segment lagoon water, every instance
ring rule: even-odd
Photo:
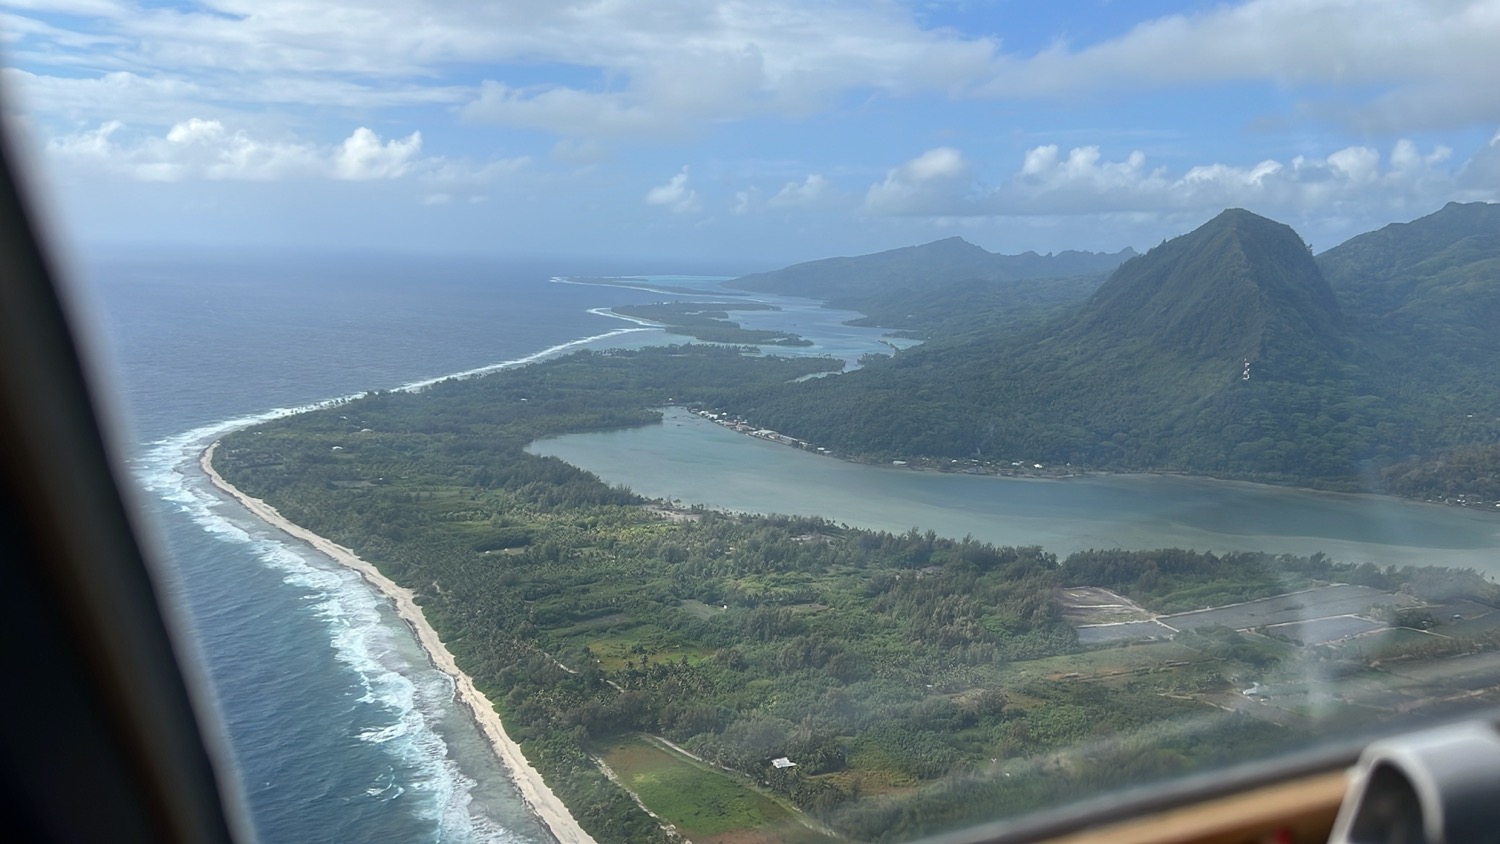
[[[393,608],[356,575],[265,525],[212,488],[195,464],[204,446],[231,429],[364,390],[392,388],[573,349],[683,342],[658,330],[599,313],[610,305],[680,298],[641,290],[548,283],[555,274],[599,275],[623,269],[556,262],[468,262],[450,259],[297,255],[202,257],[157,254],[94,261],[83,268],[77,285],[88,345],[96,354],[141,514],[158,545],[160,586],[185,647],[196,659],[248,823],[261,842],[544,842],[552,839],[519,798],[508,775],[455,697],[451,680],[433,668]],[[839,325],[854,314],[825,312],[806,300],[777,299],[819,342],[804,352],[852,359],[883,348],[878,331]],[[663,277],[672,286],[711,286],[710,277]]]
[[[617,273],[621,267],[272,255],[233,260],[146,256],[91,264],[82,272],[81,297],[94,322],[87,334],[113,396],[139,508],[163,551],[159,575],[186,648],[197,657],[250,823],[262,842],[545,842],[551,838],[518,798],[502,766],[391,607],[356,575],[270,529],[211,488],[194,464],[203,447],[228,430],[361,390],[392,388],[561,350],[682,341],[657,330],[596,312],[610,305],[678,298],[640,290],[548,283],[551,275]],[[1483,565],[1495,556],[1500,518],[1399,502],[1150,477],[1089,478],[1065,482],[1009,481],[853,465],[752,439],[677,413],[664,425],[553,440],[535,446],[652,494],[736,509],[818,513],[852,524],[900,530],[915,526],[1009,543],[1038,543],[1059,551],[1092,545],[1179,545],[1317,550],[1360,558]],[[879,331],[842,325],[854,314],[828,311],[806,300],[763,297],[784,310],[746,315],[747,327],[786,327],[816,341],[812,348],[779,351],[833,355],[850,362],[887,348]],[[712,289],[711,277],[659,277],[660,284]]]
[[[854,526],[899,532],[914,527],[953,537],[967,536],[1004,545],[1039,545],[1060,555],[1090,548],[1253,550],[1297,554],[1326,553],[1338,559],[1385,564],[1432,564],[1466,566],[1500,574],[1500,514],[1365,495],[1329,494],[1257,484],[1157,475],[1094,475],[1059,480],[981,476],[852,463],[745,436],[676,408],[667,410],[663,424],[624,430],[571,435],[533,443],[532,453],[555,456],[649,496],[737,511],[817,515]]]

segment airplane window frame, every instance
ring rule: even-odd
[[[28,643],[22,685],[45,693],[8,695],[4,742],[5,819],[14,828],[55,840],[248,841],[253,837],[241,806],[226,805],[228,780],[202,729],[214,716],[194,693],[173,645],[138,529],[132,523],[118,460],[112,455],[83,359],[70,332],[66,305],[14,169],[13,147],[0,132],[0,405],[0,530],[7,586],[18,611],[5,618],[13,641]],[[1203,836],[1130,838],[1119,830],[1187,811],[1224,811],[1225,801],[1306,790],[1311,805],[1298,805],[1296,819],[1251,812],[1233,834],[1293,820],[1312,828],[1331,823],[1339,800],[1328,798],[1366,742],[1352,739],[1317,750],[1123,792],[926,839],[937,844],[1034,841],[1089,834],[1092,840],[1217,840]],[[98,767],[88,776],[91,808],[79,812],[74,793],[46,793],[74,776],[81,761]],[[1474,719],[1469,714],[1400,725],[1399,734],[1436,722]]]
[[[0,486],[0,545],[9,607],[0,616],[14,652],[9,669],[13,683],[0,736],[4,752],[0,816],[21,840],[217,842],[252,841],[248,824],[226,805],[225,776],[201,729],[211,708],[191,687],[172,642],[114,456],[67,319],[67,310],[17,170],[14,145],[0,133]]]

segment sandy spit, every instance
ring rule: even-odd
[[[492,704],[476,687],[471,677],[458,668],[452,655],[424,616],[411,591],[398,585],[352,551],[289,521],[267,503],[244,493],[225,480],[212,466],[212,457],[219,444],[216,440],[200,457],[199,465],[215,486],[235,499],[261,520],[308,544],[337,562],[358,572],[395,605],[399,614],[412,628],[433,664],[454,679],[458,695],[471,711],[498,756],[510,772],[523,798],[561,844],[595,844],[594,839],[578,825],[568,809],[546,784],[540,774],[525,757],[519,745],[508,736]]]

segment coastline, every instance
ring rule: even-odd
[[[1137,469],[1103,469],[1082,467],[1046,468],[1036,463],[1032,469],[1024,465],[1026,461],[1012,462],[1011,467],[1005,467],[1002,461],[964,461],[965,465],[957,468],[943,462],[942,458],[916,457],[890,461],[865,459],[816,448],[813,444],[744,422],[738,425],[726,418],[720,418],[706,411],[677,406],[693,418],[712,423],[740,434],[852,464],[894,471],[929,472],[943,474],[998,478],[1017,481],[1066,481],[1079,478],[1128,477],[1157,477],[1209,483],[1271,488],[1293,493],[1347,496],[1459,509],[1496,516],[1500,514],[1500,500],[1492,501],[1477,497],[1466,502],[1463,497],[1441,500],[1351,488],[1341,484],[1318,484],[1314,481],[1280,480],[1229,473],[1218,475],[1198,474],[1183,470],[1141,468]]]
[[[199,466],[214,486],[233,498],[262,521],[310,545],[336,562],[357,572],[395,606],[399,615],[414,631],[420,645],[434,666],[454,679],[457,695],[468,708],[496,754],[509,771],[522,798],[560,844],[597,844],[578,823],[564,803],[554,794],[514,740],[509,737],[491,702],[476,687],[471,677],[462,671],[416,602],[412,591],[398,585],[352,551],[287,520],[273,507],[262,500],[249,496],[225,480],[212,466],[212,457],[220,442],[216,440],[200,455]]]

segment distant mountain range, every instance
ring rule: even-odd
[[[727,285],[741,289],[832,300],[867,297],[915,287],[929,287],[953,282],[977,280],[997,282],[1047,278],[1061,278],[1109,272],[1136,253],[1130,247],[1113,254],[1071,251],[1046,256],[1031,252],[1015,255],[995,254],[955,236],[923,245],[895,249],[858,257],[835,257],[797,264],[778,270],[745,276]]]
[[[1427,381],[1447,385],[1443,397],[1456,400],[1455,411],[1473,412],[1473,400],[1494,400],[1500,376],[1495,367],[1500,358],[1500,205],[1451,203],[1440,211],[1410,223],[1394,224],[1354,238],[1322,254],[1317,261],[1350,319],[1353,332],[1369,340],[1361,347],[1370,360],[1394,376],[1420,380],[1422,384],[1397,386],[1420,391]],[[1500,407],[1492,402],[1487,409],[1500,412]]]
[[[1046,314],[1022,330],[983,330],[987,318],[971,309],[963,318],[971,330],[933,341],[840,378],[788,385],[746,397],[742,410],[760,423],[838,451],[875,458],[912,457],[1011,459],[1099,467],[1168,469],[1366,488],[1379,487],[1383,469],[1462,447],[1500,443],[1500,373],[1500,205],[1451,205],[1423,219],[1362,235],[1316,258],[1292,228],[1243,210],[1229,209],[1195,230],[1139,256],[1067,253],[1063,256],[997,256],[957,239],[869,256],[805,264],[739,280],[748,289],[848,291],[859,289],[859,273],[886,298],[898,284],[919,291],[926,276],[940,301],[963,289],[971,306],[987,289],[1008,285],[999,267],[1092,269],[1129,257],[1087,298],[1064,306],[1053,300],[1031,310]],[[989,296],[989,308],[1010,308],[1006,326],[1026,325],[1014,298]],[[953,275],[990,267],[992,277],[955,285]],[[934,261],[933,275],[923,276],[924,260]]]
[[[860,311],[870,317],[863,323],[906,330],[926,337],[1029,324],[1053,307],[1083,300],[1120,264],[1137,253],[1129,247],[1116,253],[1068,251],[1044,256],[1031,251],[1017,255],[994,254],[956,236],[919,246],[907,247],[856,257],[836,257],[798,264],[774,271],[749,275],[728,283],[733,288],[822,299],[834,306]]]

